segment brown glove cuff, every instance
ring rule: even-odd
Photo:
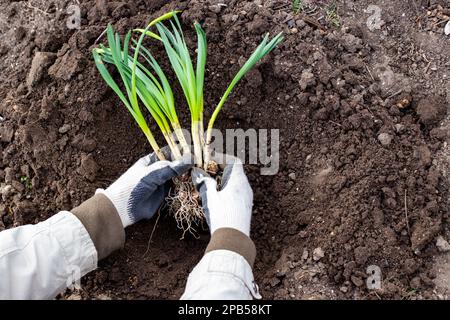
[[[211,251],[218,250],[227,250],[235,252],[239,254],[244,257],[252,268],[255,260],[256,254],[256,248],[252,240],[248,236],[241,232],[235,229],[229,228],[220,228],[214,232],[206,249],[205,254]]]
[[[123,248],[125,241],[125,232],[120,218],[112,202],[103,194],[97,194],[70,211],[79,219],[86,229],[96,248],[98,255],[98,261],[106,257],[114,251]]]

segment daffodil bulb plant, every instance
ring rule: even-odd
[[[219,113],[231,92],[236,85],[254,65],[275,48],[282,40],[281,33],[271,39],[267,34],[232,80],[216,106],[205,128],[204,109],[204,91],[205,69],[207,57],[207,45],[206,34],[198,22],[193,23],[197,36],[196,61],[194,66],[178,17],[178,10],[165,14],[152,21],[143,29],[130,30],[122,40],[109,23],[106,32],[108,45],[100,45],[92,51],[96,67],[107,84],[117,95],[137,123],[160,160],[165,160],[165,156],[157,142],[143,114],[143,106],[149,113],[158,126],[172,154],[172,159],[180,159],[184,153],[192,153],[195,160],[195,165],[215,174],[218,166],[211,159],[212,130]],[[195,188],[188,177],[174,179],[174,189],[168,197],[169,209],[174,215],[180,228],[190,231],[194,223],[198,225],[204,218]],[[185,135],[187,128],[183,128],[179,121],[173,91],[168,79],[149,48],[144,46],[143,42],[146,37],[151,38],[156,46],[158,41],[163,45],[169,62],[185,96],[190,113],[190,140]],[[115,81],[105,64],[112,65],[116,69],[120,79],[119,83]]]

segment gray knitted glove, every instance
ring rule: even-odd
[[[192,178],[193,182],[200,194],[204,211],[208,225],[212,235],[218,228],[232,228],[240,231],[249,236],[253,202],[253,192],[246,176],[244,172],[243,165],[240,159],[228,155],[218,154],[213,159],[218,163],[225,163],[221,189],[217,191],[217,182],[201,169],[195,167],[192,171]]]
[[[140,159],[110,186],[105,190],[101,189],[97,189],[96,193],[102,193],[109,198],[116,208],[122,222],[124,228],[142,219],[150,219],[155,214],[169,192],[171,179],[183,174],[193,167],[192,155],[186,154],[181,160],[169,161],[158,161],[157,157],[154,153]]]

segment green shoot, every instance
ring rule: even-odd
[[[148,126],[139,106],[136,94],[138,91],[139,96],[145,96],[146,92],[144,84],[140,80],[138,83],[132,81],[133,74],[130,70],[130,59],[128,55],[129,43],[131,36],[131,32],[128,32],[125,38],[123,50],[121,49],[119,34],[114,34],[111,25],[108,25],[107,32],[109,48],[100,47],[93,50],[93,55],[95,64],[101,75],[105,81],[119,97],[122,102],[140,127],[150,144],[152,148],[160,160],[164,160],[165,158]],[[121,77],[127,95],[122,92],[118,85],[114,80],[104,64],[104,60],[115,65]],[[152,33],[147,33],[150,27],[161,21],[172,18],[175,12],[170,12],[152,21],[145,30],[147,35],[152,35]],[[166,123],[162,120],[158,122],[158,127],[167,129]],[[145,100],[144,104],[149,110],[148,100]],[[136,89],[137,84],[139,85],[139,90]],[[168,131],[164,130],[163,134]],[[168,142],[172,149],[171,143]],[[157,40],[160,37],[156,36]],[[137,69],[134,69],[135,74]]]
[[[176,25],[171,22],[171,31],[161,23],[155,24],[158,30],[163,44],[172,67],[178,79],[188,103],[191,115],[191,131],[194,148],[194,154],[196,163],[201,166],[203,162],[202,155],[203,143],[202,145],[203,129],[203,89],[207,47],[205,33],[197,23],[196,26],[198,41],[198,45],[197,66],[195,72],[188,48],[185,41],[181,26],[175,13],[174,18]]]
[[[326,21],[330,22],[333,26],[338,27],[340,27],[341,23],[341,19],[339,15],[336,0],[332,0],[334,1],[327,7],[326,12]]]
[[[20,177],[20,181],[27,189],[31,190],[32,188],[32,183],[31,179],[26,176],[22,176]]]
[[[219,113],[227,99],[232,90],[242,77],[251,70],[258,61],[259,61],[275,48],[283,39],[281,32],[271,40],[269,42],[269,37],[267,33],[263,40],[250,57],[247,61],[241,68],[233,79],[220,100],[213,113],[208,124],[207,131],[206,143],[205,152],[205,167],[209,161],[210,152],[209,147],[211,143],[212,137],[212,130],[216,119]]]
[[[144,82],[149,89],[147,92],[143,87],[140,96],[141,99],[159,126],[175,158],[180,158],[181,155],[175,143],[171,137],[171,130],[165,118],[169,116],[169,120],[175,121],[174,117],[177,122],[177,118],[173,104],[169,105],[173,102],[173,96],[171,88],[169,92],[164,92],[162,87],[156,78],[144,68],[149,78],[144,78],[145,76],[141,74],[139,79],[145,79]],[[136,75],[136,71],[140,49],[142,45],[143,40],[146,35],[148,30],[152,26],[149,24],[140,37],[135,49],[132,67],[131,84],[133,97],[137,99]],[[163,76],[163,81],[167,82],[166,76]],[[160,68],[153,63],[153,68]]]
[[[132,89],[133,100],[137,100],[135,94],[137,94],[158,125],[164,136],[175,158],[179,158],[181,156],[179,151],[170,135],[171,130],[163,111],[161,110],[157,101],[161,99],[161,93],[157,90],[161,87],[158,82],[148,70],[139,63],[135,63],[138,68],[134,69],[135,76],[133,81],[133,60],[128,56],[128,64],[122,63],[121,67],[128,82],[131,83],[133,90]],[[103,62],[114,64],[112,57],[110,48],[102,48],[96,51],[102,55]]]
[[[139,126],[149,142],[151,146],[160,159],[164,160],[165,158],[147,124],[138,104],[138,101],[132,95],[130,79],[127,75],[125,66],[128,62],[128,56],[123,49],[122,53],[120,39],[117,33],[115,36],[111,25],[108,25],[107,34],[109,45],[109,51],[112,60],[116,66],[126,90],[127,97],[123,94],[118,85],[114,80],[104,64],[100,55],[106,51],[102,48],[98,49],[94,49],[93,54],[95,64],[104,80],[119,97]],[[128,44],[129,38],[128,34],[124,45],[124,49],[128,50]]]
[[[294,14],[296,14],[300,13],[303,9],[303,5],[302,0],[292,0],[292,12],[293,10]]]
[[[146,69],[141,64],[140,67],[152,80],[152,82],[146,81],[149,94],[153,95],[156,102],[161,110],[172,126],[174,134],[180,143],[184,153],[190,152],[190,148],[187,143],[181,128],[175,106],[174,98],[172,90],[167,78],[158,63],[149,51],[143,47],[138,47],[134,49],[140,53],[151,67],[158,77],[159,81]],[[138,51],[142,49],[142,53]]]
[[[93,51],[94,61],[100,73],[106,82],[119,97],[146,136],[154,150],[160,158],[164,158],[141,112],[139,105],[140,100],[156,122],[175,158],[179,158],[181,154],[174,137],[179,141],[183,153],[190,152],[190,148],[183,134],[176,110],[174,96],[169,82],[162,69],[148,49],[143,46],[143,40],[147,36],[157,40],[163,44],[169,61],[186,98],[191,117],[191,130],[195,160],[198,167],[208,167],[211,151],[212,129],[219,113],[233,89],[237,84],[253,67],[282,41],[281,33],[271,39],[267,35],[234,77],[214,110],[207,127],[206,142],[204,138],[204,92],[205,70],[207,55],[207,43],[205,33],[198,22],[194,24],[197,35],[197,54],[195,68],[177,16],[178,10],[166,14],[150,22],[145,29],[135,29],[140,35],[138,40],[131,39],[131,32],[127,33],[123,41],[123,47],[118,34],[114,34],[110,24],[107,29],[107,35],[109,47],[100,46]],[[121,78],[125,91],[121,90],[106,68],[104,62],[115,66]],[[148,30],[154,26],[158,29],[158,34]],[[167,27],[161,22],[172,18]],[[293,1],[301,6],[301,0]]]
[[[203,123],[204,103],[203,99],[204,77],[207,52],[207,46],[205,33],[199,24],[195,22],[195,27],[197,34],[197,63],[195,72],[188,48],[185,41],[181,26],[175,13],[174,16],[175,24],[171,22],[171,30],[161,23],[157,23],[156,25],[170,62],[177,77],[187,100],[191,115],[191,127],[195,158],[198,165],[208,165],[210,152],[209,147],[212,137],[212,129],[217,116],[232,90],[239,81],[254,65],[275,48],[282,40],[281,33],[269,41],[268,35],[265,36],[262,42],[234,78],[222,97],[211,118],[208,125],[207,131],[206,144],[203,140]]]
[[[157,40],[160,40],[161,42],[161,38],[156,34],[148,30],[151,27],[162,21],[172,18],[175,15],[182,11],[174,11],[167,13],[150,22],[146,29],[135,29],[132,31],[144,33],[146,35]]]

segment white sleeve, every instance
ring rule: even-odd
[[[78,280],[84,275],[97,267],[97,251],[88,233],[79,219],[69,212],[63,211],[36,225],[27,225],[0,232],[0,299],[51,299],[70,285]]]
[[[251,300],[252,298],[261,299],[258,288],[254,280],[252,271],[248,262],[240,254],[227,250],[215,250],[207,253],[189,275],[185,291],[181,298],[185,300],[196,299],[201,300],[205,299],[214,300]]]

